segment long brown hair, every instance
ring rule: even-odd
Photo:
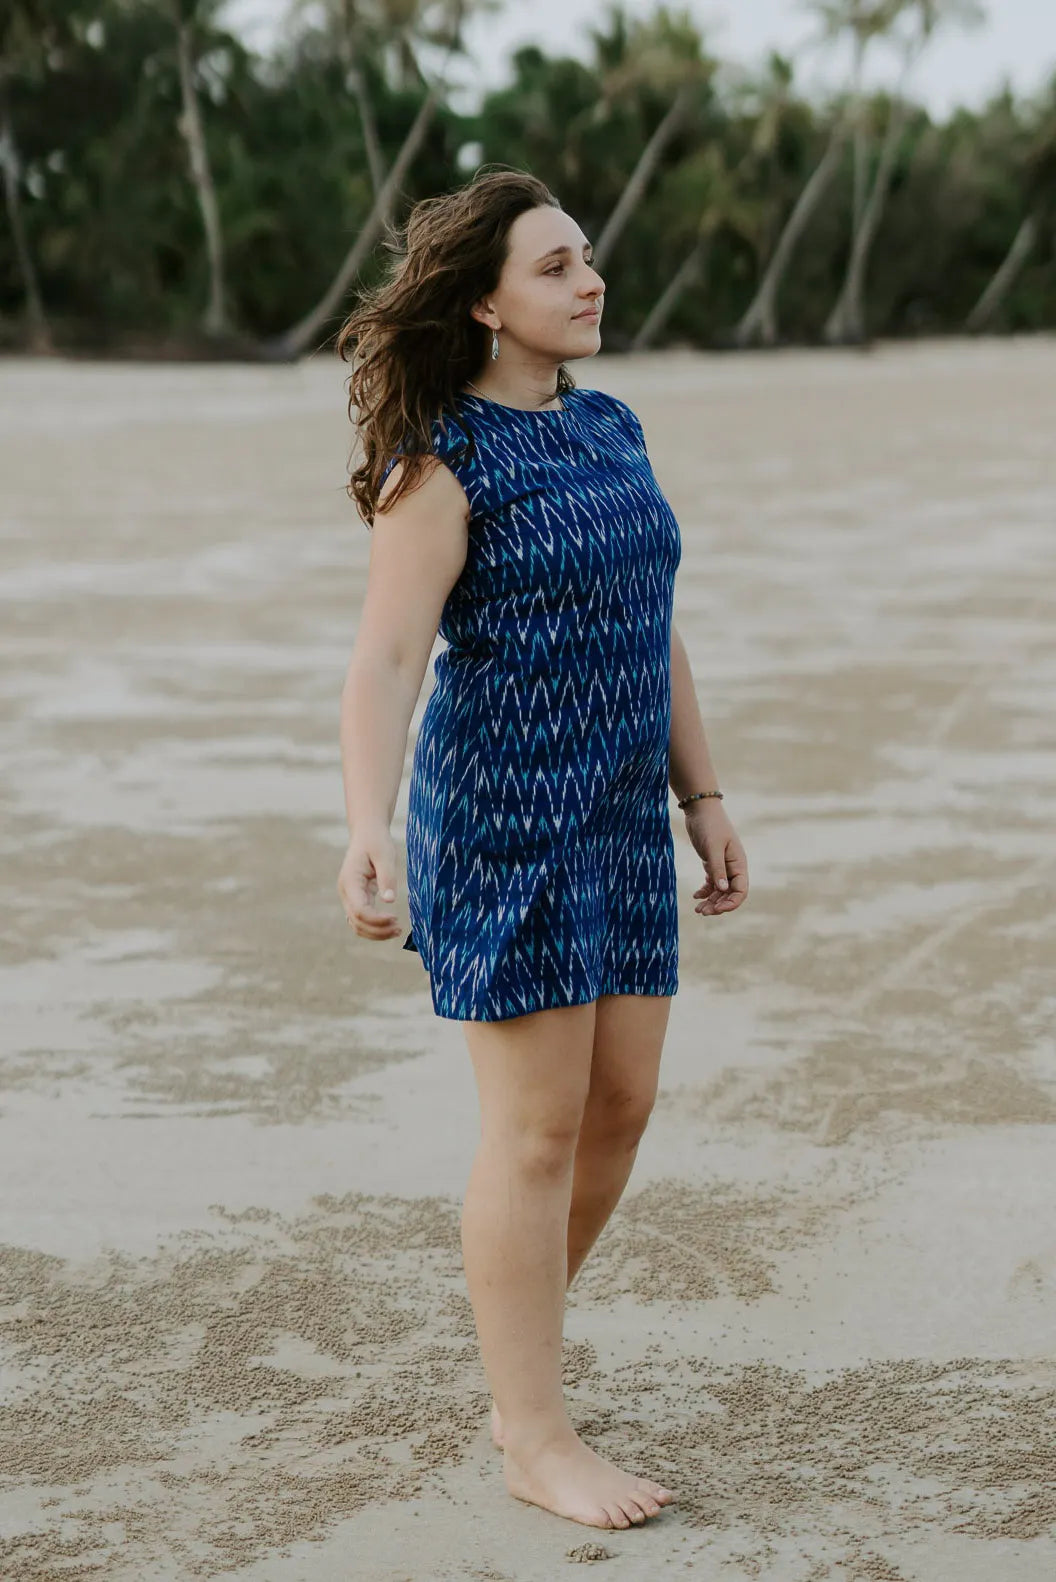
[[[423,480],[426,456],[433,452],[432,425],[439,418],[446,434],[445,410],[451,412],[457,392],[483,366],[490,349],[490,331],[468,311],[477,300],[496,288],[508,253],[508,232],[520,213],[544,205],[562,207],[547,185],[528,172],[505,167],[476,173],[464,187],[417,202],[402,229],[390,228],[385,246],[397,255],[383,280],[366,292],[337,335],[337,355],[352,362],[348,409],[362,444],[362,461],[351,473],[348,490],[368,527],[373,525],[384,467],[397,452],[407,457],[403,473],[385,503],[385,509]],[[562,364],[558,369],[557,393],[574,388],[574,381]]]

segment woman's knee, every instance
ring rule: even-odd
[[[505,1130],[494,1133],[489,1137],[486,1128],[483,1140],[485,1146],[491,1146],[502,1159],[507,1170],[511,1173],[526,1179],[553,1180],[564,1178],[573,1166],[579,1134],[578,1120],[563,1118],[548,1122],[522,1125],[515,1133]]]
[[[605,996],[599,1001],[589,1089],[584,1118],[584,1129],[609,1147],[634,1146],[643,1135],[655,1106],[662,1048],[670,1009],[670,997],[641,995]]]
[[[587,1101],[582,1130],[591,1137],[613,1146],[635,1147],[644,1134],[655,1106],[656,1088],[652,1085],[641,1086],[621,1083],[603,1083],[592,1088]]]

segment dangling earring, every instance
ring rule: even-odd
[[[491,356],[493,360],[499,358],[499,347],[498,334],[497,330],[493,330]]]

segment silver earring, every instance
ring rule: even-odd
[[[497,359],[499,355],[499,343],[497,330],[493,330],[491,356],[493,360]]]

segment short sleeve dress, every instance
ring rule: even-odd
[[[605,994],[674,995],[678,986],[678,932],[673,838],[669,813],[670,649],[674,575],[681,558],[680,528],[651,468],[640,423],[628,404],[605,392],[577,387],[563,394],[563,409],[520,410],[463,391],[433,426],[434,451],[462,483],[470,504],[467,561],[444,606],[438,630],[444,641],[414,748],[406,830],[408,896],[411,930],[402,948],[420,953],[436,1015],[452,1020],[502,1020],[548,1008],[587,1003]]]

